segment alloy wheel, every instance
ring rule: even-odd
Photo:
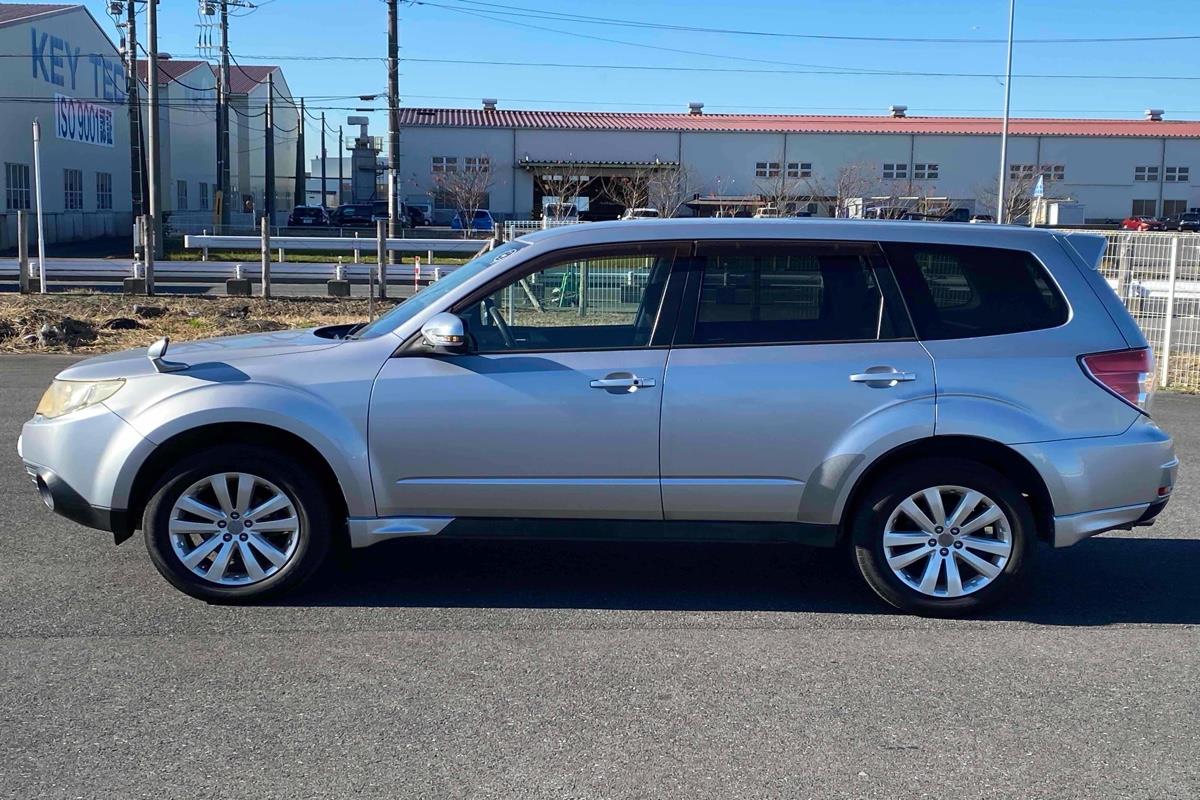
[[[978,491],[961,486],[943,485],[925,489],[910,495],[893,510],[883,531],[883,550],[888,565],[894,575],[908,587],[924,595],[937,598],[957,598],[974,593],[993,583],[1002,573],[1013,551],[1012,527],[1005,513],[995,501]]]
[[[171,546],[181,563],[194,574],[212,583],[224,586],[242,586],[265,580],[278,572],[292,559],[301,537],[301,526],[295,503],[287,494],[274,484],[256,475],[237,472],[227,472],[212,475],[194,483],[181,494],[172,507],[168,523]]]

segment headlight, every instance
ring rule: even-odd
[[[43,396],[36,410],[36,415],[46,418],[56,418],[104,401],[114,395],[126,382],[122,379],[117,380],[93,381],[54,380]]]

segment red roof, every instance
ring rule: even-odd
[[[246,94],[257,86],[266,82],[269,74],[279,70],[278,66],[267,65],[263,66],[247,66],[243,67],[236,64],[230,64],[230,93],[235,94]]]
[[[934,134],[959,135],[999,135],[1002,121],[998,117],[868,116],[590,112],[584,111],[546,111],[427,108],[401,107],[400,125],[412,127],[520,128],[570,130],[699,131],[736,132]],[[1179,138],[1200,138],[1200,121],[1093,119],[1013,118],[1010,122],[1010,134],[1018,136],[1158,137]]]
[[[2,3],[0,7],[0,24],[4,24],[23,20],[34,17],[82,7],[77,4],[44,4],[22,3]]]
[[[190,60],[165,59],[160,56],[158,63],[158,85],[164,85],[170,80],[179,79],[196,68],[209,65],[204,61]],[[138,78],[142,83],[146,83],[149,59],[139,59],[136,64]]]

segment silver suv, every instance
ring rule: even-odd
[[[1167,503],[1178,465],[1170,438],[1147,414],[1153,362],[1144,337],[1096,268],[1104,239],[996,226],[803,220],[663,220],[571,226],[532,234],[482,254],[370,324],[228,338],[92,358],[62,372],[23,431],[19,450],[48,507],[123,541],[141,528],[155,566],[180,590],[207,601],[244,601],[290,589],[312,574],[340,540],[358,548],[396,537],[679,539],[845,546],[872,590],[896,607],[929,614],[971,613],[1015,587],[1040,541],[1062,548],[1103,531],[1149,524]]]

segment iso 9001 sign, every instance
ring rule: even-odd
[[[55,94],[55,131],[58,139],[78,142],[107,147],[114,147],[114,116],[112,110],[102,105],[65,96],[61,94]]]

